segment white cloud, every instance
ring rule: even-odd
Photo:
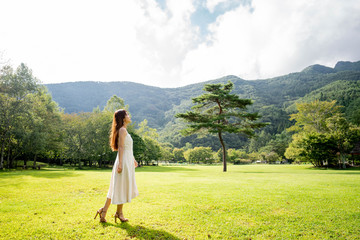
[[[247,79],[266,78],[301,70],[306,66],[317,63],[333,66],[338,60],[348,60],[357,61],[360,57],[360,51],[357,46],[360,39],[360,1],[356,0],[350,1],[334,1],[330,0],[314,1],[305,0],[301,1],[261,0],[254,0],[251,6],[240,6],[236,10],[230,11],[218,18],[216,22],[210,26],[210,35],[212,44],[204,43],[188,54],[184,64],[184,76],[188,83],[192,81],[217,78],[225,75],[234,74]]]
[[[191,15],[196,13],[195,0],[167,0],[165,10],[153,0],[117,1],[79,0],[75,1],[17,0],[0,0],[0,51],[5,50],[5,57],[11,58],[14,65],[24,62],[34,71],[34,75],[46,83],[72,81],[132,81],[165,87],[173,87],[216,78],[231,74],[250,79],[271,77],[300,70],[309,65],[317,63],[332,66],[339,60],[359,61],[360,49],[357,44],[360,40],[360,0],[339,1],[335,0],[304,0],[292,1],[270,0],[253,0],[252,4],[231,9],[218,17],[214,23],[208,26],[209,34],[205,42],[202,43],[198,27],[191,25]],[[207,0],[206,5],[212,12],[218,6],[232,0]]]
[[[137,39],[141,43],[142,51],[144,55],[151,65],[148,67],[153,70],[149,72],[158,78],[153,80],[155,81],[166,79],[174,81],[182,77],[178,75],[181,71],[181,63],[188,51],[190,49],[194,47],[194,40],[196,40],[196,31],[190,22],[190,17],[194,9],[190,1],[179,1],[173,0],[167,2],[167,11],[163,12],[154,2],[144,1],[143,2],[142,8],[144,12],[143,17],[136,25]]]
[[[119,71],[122,65],[126,69],[129,69],[125,66],[139,61],[131,56],[137,55],[135,31],[126,21],[134,22],[136,14],[140,12],[135,4],[120,4],[116,1],[105,3],[93,1],[44,1],[8,1],[6,6],[1,7],[6,14],[0,16],[1,22],[6,23],[2,27],[0,46],[5,46],[6,53],[14,63],[25,62],[43,82],[51,82],[95,80],[101,81],[112,80],[119,80]]]

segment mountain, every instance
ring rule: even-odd
[[[270,134],[279,133],[291,124],[288,119],[288,114],[294,111],[296,102],[316,99],[331,100],[337,100],[340,104],[345,106],[344,112],[348,113],[350,119],[356,122],[356,113],[359,109],[357,103],[360,103],[360,62],[337,62],[334,68],[318,65],[312,65],[299,72],[268,79],[248,81],[232,75],[218,79],[177,88],[165,88],[153,87],[131,82],[77,82],[54,84],[45,84],[54,99],[67,113],[80,112],[88,112],[97,107],[103,108],[110,97],[116,95],[122,98],[129,107],[133,120],[138,123],[147,118],[150,127],[156,128],[160,131],[162,140],[183,145],[188,141],[200,144],[204,140],[193,137],[183,137],[177,132],[184,124],[174,117],[174,113],[187,111],[192,105],[191,98],[201,94],[204,84],[213,83],[225,83],[230,80],[234,83],[234,92],[242,98],[251,98],[254,103],[249,111],[259,111],[263,121],[272,123],[264,129]],[[349,112],[356,112],[351,117]]]
[[[306,68],[301,72],[306,73],[316,73],[314,74],[318,73],[323,74],[330,73],[334,73],[336,72],[334,68],[327,67],[322,65],[316,64],[317,65],[313,65]]]
[[[359,71],[360,67],[360,61],[356,62],[344,61],[338,61],[334,68],[323,66],[318,64],[312,65],[304,69],[302,72],[313,73],[321,73],[325,74],[328,73],[332,73],[346,71]]]
[[[165,89],[129,82],[74,82],[70,83],[50,84],[46,85],[53,98],[66,113],[91,112],[94,108],[99,107],[103,109],[107,102],[114,94],[124,99],[125,103],[129,105],[129,110],[131,113],[134,120],[139,122],[146,118],[151,122],[153,127],[159,127],[163,125],[163,120],[164,112],[172,108],[172,103],[176,104],[178,102],[171,92]]]
[[[339,61],[335,66],[334,69],[336,72],[345,71],[359,71],[360,67],[360,61],[356,62],[343,61]]]

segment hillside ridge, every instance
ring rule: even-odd
[[[101,110],[105,106],[107,101],[111,96],[116,95],[124,99],[125,103],[130,106],[129,110],[132,114],[134,121],[138,123],[145,119],[149,120],[149,125],[158,129],[163,129],[169,120],[169,113],[172,113],[174,108],[179,109],[188,109],[191,105],[190,99],[202,93],[204,84],[213,83],[225,83],[230,80],[234,83],[234,88],[233,93],[237,94],[242,98],[251,98],[254,102],[254,109],[259,109],[264,106],[272,106],[279,107],[284,109],[292,104],[297,100],[317,89],[321,88],[333,82],[340,80],[349,80],[356,81],[360,80],[360,61],[356,62],[350,62],[340,61],[332,68],[316,64],[308,67],[302,71],[268,79],[252,80],[245,80],[239,77],[232,75],[225,76],[220,78],[176,88],[164,88],[145,85],[128,81],[110,82],[94,82],[90,81],[82,82],[71,82],[51,84],[45,84],[53,98],[66,113],[90,112],[98,106]]]

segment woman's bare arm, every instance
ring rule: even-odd
[[[136,161],[134,157],[133,156],[134,162],[135,169],[137,166],[138,168],[138,162]]]
[[[125,138],[127,134],[127,130],[124,128],[120,128],[119,133],[119,146],[118,150],[119,158],[119,164],[117,168],[117,172],[120,173],[122,172],[123,153],[124,153]]]

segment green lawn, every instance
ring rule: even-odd
[[[220,166],[143,167],[136,170],[136,176],[140,195],[124,207],[125,216],[131,220],[127,223],[115,223],[113,217],[117,207],[113,204],[109,210],[106,224],[99,223],[99,219],[93,219],[97,209],[101,207],[105,201],[111,174],[111,170],[76,170],[54,169],[11,171],[0,172],[0,239],[211,239],[360,239],[360,170],[316,170],[309,166],[273,165],[254,165],[230,166],[225,174]]]

